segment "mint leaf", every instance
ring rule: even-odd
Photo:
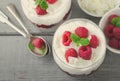
[[[40,3],[41,8],[44,10],[46,10],[48,7],[48,5],[46,1],[44,0],[42,0]]]
[[[44,45],[41,49],[40,47],[40,54],[44,54],[46,50],[46,47]]]
[[[34,45],[33,47],[32,43],[29,43],[29,47],[32,52],[34,49]]]
[[[118,21],[117,21],[115,25],[116,27],[120,27],[120,20]]]
[[[87,46],[91,43],[90,42],[87,38],[81,38],[80,41],[81,45],[86,46]]]
[[[119,20],[120,22],[120,18],[118,17],[112,19],[112,24],[116,26],[116,24]]]
[[[46,0],[36,0],[35,5],[39,5],[43,10],[46,10],[48,8],[48,4],[47,4]]]
[[[38,4],[42,1],[40,0],[36,0],[35,5],[40,5]]]
[[[78,47],[81,45],[80,42],[77,42],[76,45]]]
[[[78,43],[76,42],[80,41],[80,37],[76,34],[71,34],[71,36],[70,37],[73,42]]]
[[[44,54],[45,53],[45,49],[40,49],[39,53],[40,51],[40,54]]]
[[[77,46],[80,46],[80,40],[81,38],[76,34],[71,34],[71,36],[70,37],[73,42],[76,43]]]

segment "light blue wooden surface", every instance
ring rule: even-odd
[[[119,81],[120,79],[120,55],[116,54],[113,53],[107,50],[105,60],[101,66],[96,72],[89,76],[87,76],[73,77],[69,76],[60,70],[56,64],[53,59],[52,53],[42,58],[37,58],[31,55],[28,50],[26,44],[27,46],[27,40],[5,24],[0,23],[0,81]],[[4,11],[8,16],[12,22],[18,26],[20,26],[16,21],[11,15],[6,8],[6,6],[10,3],[14,3],[16,6],[18,10],[25,25],[30,31],[32,33],[35,35],[41,35],[41,30],[37,28],[33,25],[31,23],[29,20],[27,20],[23,13],[22,8],[21,10],[20,0],[0,0],[0,10]],[[81,11],[78,5],[76,0],[72,0],[73,4],[72,7],[72,11],[71,18],[87,18],[93,21],[98,24],[100,18],[95,18],[88,15]],[[46,34],[44,36],[42,32],[42,36],[47,40],[48,40],[49,44],[52,45],[52,42],[53,34]]]

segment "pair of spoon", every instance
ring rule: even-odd
[[[40,36],[32,36],[22,22],[16,10],[14,5],[13,4],[9,4],[7,7],[7,8],[16,19],[20,24],[21,26],[24,30],[24,32],[19,29],[13,24],[9,21],[8,17],[1,11],[0,12],[0,20],[2,23],[6,23],[7,24],[12,28],[18,32],[23,36],[28,39],[29,39],[28,45],[27,45],[30,52],[35,55],[39,57],[45,56],[46,54],[50,53],[50,47],[47,41]],[[43,54],[39,53],[37,53],[34,51],[30,49],[30,43],[35,39],[36,39],[39,38],[43,40],[45,45],[45,49]]]

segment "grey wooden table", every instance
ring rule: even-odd
[[[0,23],[0,81],[119,81],[120,79],[120,55],[116,54],[113,53],[107,50],[105,60],[100,68],[93,74],[89,76],[87,76],[73,77],[69,76],[60,70],[56,64],[53,59],[52,53],[42,58],[37,58],[31,55],[27,49],[26,43],[27,45],[27,40],[5,24]],[[11,15],[6,8],[6,6],[10,3],[14,3],[16,6],[25,25],[28,29],[29,31],[35,35],[41,35],[47,40],[49,40],[49,44],[52,45],[53,32],[49,34],[47,33],[44,34],[41,29],[36,28],[35,26],[31,24],[31,22],[27,20],[27,19],[24,15],[20,4],[20,0],[0,0],[0,9],[5,12],[10,19],[15,25],[20,26],[16,21]],[[101,18],[95,18],[88,15],[81,11],[78,5],[76,0],[73,0],[72,11],[71,19],[72,18],[86,18],[91,20],[98,24],[100,19]]]

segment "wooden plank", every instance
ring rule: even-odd
[[[114,54],[108,51],[107,50],[107,54],[105,60],[102,65],[96,72],[89,76],[87,76],[73,77],[69,76],[60,70],[56,64],[53,59],[52,53],[42,58],[37,58],[31,55],[28,50],[26,46],[27,44],[27,40],[24,38],[20,36],[0,36],[0,72],[0,81],[106,81],[113,81],[120,80],[120,62],[119,64],[120,58],[119,60],[120,56],[118,54]],[[45,39],[49,41],[50,45],[52,44],[52,36],[44,36]]]

